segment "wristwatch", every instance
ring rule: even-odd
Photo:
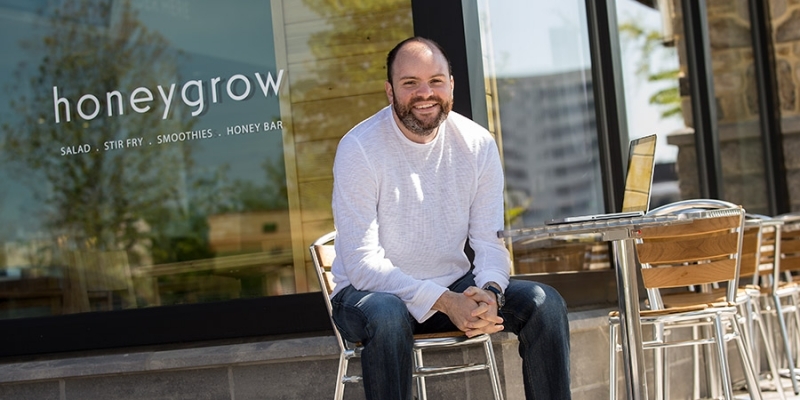
[[[505,302],[505,297],[502,291],[489,283],[488,283],[483,286],[483,290],[487,290],[495,294],[498,308],[498,310],[502,308],[504,306]]]

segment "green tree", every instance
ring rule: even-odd
[[[105,151],[104,142],[149,137],[156,131],[180,131],[192,128],[184,110],[176,109],[169,119],[163,121],[160,111],[137,113],[128,108],[123,115],[107,116],[105,93],[117,90],[127,95],[140,86],[155,88],[159,83],[176,81],[178,77],[177,62],[179,56],[159,34],[149,31],[137,18],[128,1],[110,2],[85,0],[60,2],[39,12],[50,17],[41,36],[34,36],[20,44],[37,64],[20,63],[16,70],[16,83],[9,88],[15,95],[10,107],[18,118],[2,123],[0,141],[5,168],[28,184],[45,207],[38,216],[43,227],[59,238],[59,244],[78,249],[129,250],[163,234],[164,214],[186,212],[181,202],[185,194],[178,192],[185,179],[180,172],[193,167],[191,143],[166,146],[146,146]],[[101,110],[96,118],[85,120],[77,114],[77,100],[85,94],[93,94],[100,100]],[[70,99],[69,123],[62,107],[59,124],[54,120],[54,87],[58,87],[58,97]],[[85,144],[92,147],[87,154],[61,156],[60,148],[68,148],[72,151]]]
[[[619,26],[620,35],[625,44],[637,50],[641,56],[637,58],[636,74],[652,82],[666,82],[667,86],[650,95],[649,103],[661,107],[661,118],[681,117],[681,102],[678,82],[681,75],[680,70],[676,68],[661,70],[655,70],[654,63],[658,58],[666,56],[673,56],[674,49],[664,47],[660,31],[644,28],[632,18]],[[664,54],[665,50],[670,54]]]

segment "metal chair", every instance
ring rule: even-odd
[[[798,384],[797,355],[796,337],[800,331],[800,279],[795,275],[800,269],[800,214],[787,214],[773,218],[776,228],[770,237],[772,241],[771,256],[775,266],[774,284],[772,294],[772,304],[773,310],[768,309],[764,311],[776,318],[779,324],[782,340],[786,375],[790,377],[795,395],[800,393],[800,384]]]
[[[739,320],[744,340],[747,345],[754,363],[753,368],[756,373],[760,372],[759,362],[761,345],[756,341],[756,337],[760,338],[765,351],[771,377],[775,388],[781,398],[785,396],[775,355],[775,346],[771,329],[767,329],[762,313],[761,300],[774,290],[773,279],[777,272],[770,256],[770,233],[774,233],[775,227],[779,223],[766,216],[746,213],[741,250],[738,286],[735,303],[739,309]],[[733,203],[712,199],[690,199],[676,202],[654,210],[650,214],[659,215],[691,211],[720,209],[738,207]],[[667,295],[662,298],[668,306],[679,306],[701,302],[715,302],[724,301],[727,288],[713,288],[709,290],[684,294]],[[699,397],[699,387],[698,374],[695,372],[694,392],[695,398]],[[707,379],[712,389],[716,383],[713,374],[707,374]],[[699,360],[695,353],[695,371],[699,370]],[[707,354],[706,361],[713,362],[711,355]]]
[[[503,400],[500,381],[490,335],[483,334],[470,338],[460,331],[439,333],[414,335],[413,353],[414,367],[413,376],[416,382],[417,396],[419,400],[427,400],[426,378],[436,376],[484,370],[488,371],[495,400]],[[334,247],[331,243],[335,240],[336,232],[332,231],[317,239],[310,247],[311,254],[333,330],[340,348],[340,352],[334,400],[339,400],[343,398],[346,383],[356,383],[362,380],[362,376],[348,374],[349,359],[359,357],[363,348],[361,343],[350,343],[341,336],[333,321],[330,297],[335,285],[330,271],[335,255]],[[485,356],[485,361],[481,363],[471,363],[455,365],[435,366],[426,366],[423,361],[423,351],[447,348],[455,348],[482,345]]]
[[[783,386],[780,381],[780,373],[775,356],[778,350],[769,317],[774,309],[780,309],[780,305],[775,306],[776,296],[779,291],[780,268],[775,256],[775,239],[780,237],[780,232],[783,222],[764,215],[748,214],[747,218],[742,262],[743,268],[739,278],[747,280],[747,291],[752,297],[749,317],[753,318],[758,325],[772,376],[776,379],[775,386],[781,397],[784,398]],[[783,343],[787,343],[785,319],[780,311],[777,318],[781,327],[781,335]],[[748,232],[755,230],[756,224],[758,228],[757,247],[753,246],[752,241],[748,243]],[[751,337],[754,360],[758,362],[760,348]],[[798,387],[794,378],[793,385],[794,393],[798,394]],[[789,365],[794,365],[791,356],[787,353]],[[749,321],[750,332],[753,332],[752,321]],[[758,363],[755,369],[758,373]]]
[[[778,273],[774,260],[774,234],[776,225],[780,229],[781,222],[762,215],[746,214],[740,261],[739,280],[739,288],[736,298],[736,304],[740,311],[739,320],[745,342],[749,347],[756,373],[760,372],[760,350],[764,349],[773,385],[781,398],[786,398],[780,379],[780,373],[776,359],[776,348],[772,329],[767,329],[764,312],[773,301],[770,295],[775,289],[774,283]],[[674,305],[689,304],[701,301],[711,302],[724,300],[726,288],[714,288],[706,292],[671,295],[664,296],[665,303]],[[716,200],[688,200],[676,204],[690,210],[735,207],[732,203]],[[699,397],[699,384],[696,379],[694,387],[695,397]],[[709,382],[715,383],[713,376],[708,376]],[[695,369],[699,368],[698,360],[695,358]],[[676,207],[672,207],[671,212],[676,212]],[[760,339],[760,344],[756,339]]]
[[[761,394],[750,351],[742,337],[740,313],[737,304],[739,270],[744,227],[744,210],[739,207],[684,212],[685,203],[668,205],[647,214],[658,215],[675,212],[688,221],[683,224],[642,228],[636,236],[636,253],[641,267],[640,271],[647,294],[650,309],[641,311],[639,317],[641,325],[653,327],[653,339],[643,342],[643,350],[653,350],[656,375],[655,391],[659,398],[669,398],[664,349],[683,346],[714,345],[716,350],[717,372],[726,399],[733,399],[733,394],[726,345],[731,340],[735,341],[745,374],[748,390],[752,398],[760,400]],[[727,288],[721,301],[706,300],[678,305],[666,303],[664,293],[677,288],[706,286],[716,284]],[[616,352],[622,348],[617,342],[619,315],[613,312],[610,316],[610,398],[616,398]],[[696,335],[689,339],[679,340],[665,333],[672,330],[699,327],[714,329],[695,330]]]

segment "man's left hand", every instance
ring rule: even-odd
[[[498,309],[495,296],[492,292],[478,288],[473,286],[464,291],[463,294],[469,297],[479,305],[471,313],[472,317],[477,317],[489,323],[476,330],[472,331],[472,336],[479,333],[494,333],[503,330],[503,319],[498,314]],[[469,337],[471,332],[467,332]]]

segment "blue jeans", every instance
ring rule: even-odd
[[[413,334],[458,330],[446,315],[439,311],[421,325],[410,315],[404,303],[397,297],[391,294],[360,291],[348,285],[332,299],[334,321],[344,338],[352,342],[363,342],[364,348],[361,357],[366,398],[372,400],[411,400],[413,362],[412,357]],[[526,398],[540,400],[554,399],[559,400],[571,400],[569,366],[569,330],[566,305],[559,293],[550,286],[535,282],[512,279],[505,292],[506,304],[501,310],[505,331],[510,331],[518,336]],[[449,287],[450,291],[461,292],[474,285],[474,275],[470,272]]]

